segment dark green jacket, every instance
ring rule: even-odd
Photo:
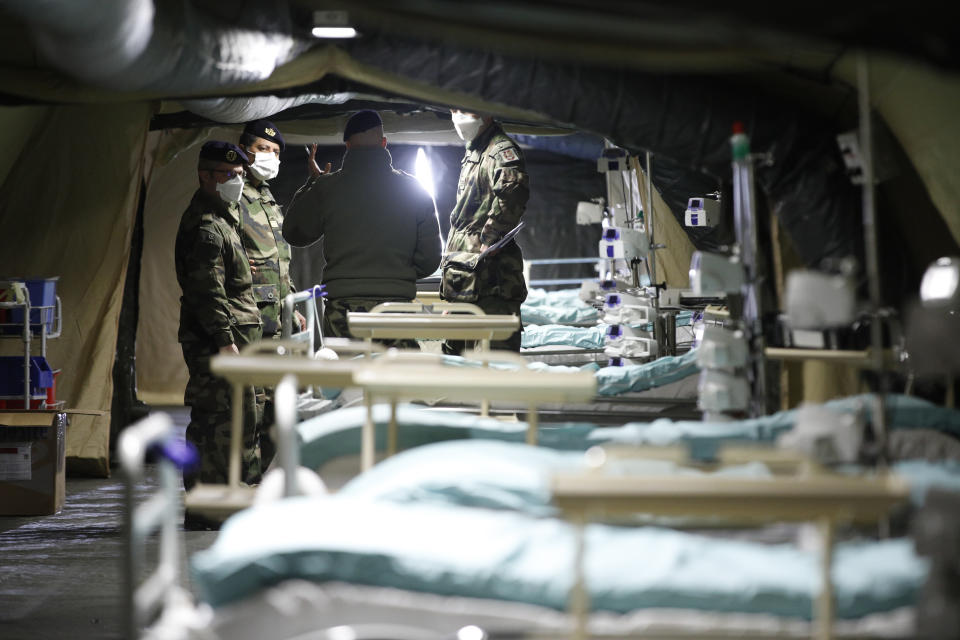
[[[323,277],[329,298],[374,297],[412,299],[416,292],[416,280],[433,273],[439,265],[441,253],[439,226],[433,201],[413,176],[393,168],[390,153],[382,147],[354,147],[345,154],[341,170],[312,180],[299,190],[288,207],[283,225],[283,236],[293,246],[308,246],[322,237],[325,262]]]
[[[181,219],[175,243],[175,263],[177,278],[182,291],[179,335],[179,342],[211,343],[218,348],[233,343],[240,345],[246,342],[251,328],[260,329],[261,321],[253,293],[250,265],[239,234],[241,223],[241,211],[238,205],[227,205],[216,196],[210,196],[198,189]]]

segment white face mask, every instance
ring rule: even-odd
[[[483,124],[483,120],[475,115],[458,112],[453,112],[451,116],[454,126],[460,138],[468,143],[474,139],[478,134]]]
[[[270,180],[278,175],[280,163],[280,161],[276,154],[267,152],[259,152],[254,155],[254,161],[249,167],[254,176],[260,180]]]
[[[238,202],[242,194],[244,183],[243,179],[239,174],[233,178],[223,183],[216,184],[216,190],[223,201],[229,204]]]

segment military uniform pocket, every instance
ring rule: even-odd
[[[461,302],[475,302],[479,297],[478,266],[479,254],[466,252],[456,252],[445,256],[442,265],[442,277],[440,290],[441,296],[445,300]]]
[[[256,342],[262,339],[263,331],[261,324],[250,324],[238,323],[231,326],[234,342],[239,348],[251,343]]]
[[[279,295],[279,286],[275,284],[257,284],[252,287],[255,299],[258,304],[266,303],[271,304],[280,302]]]

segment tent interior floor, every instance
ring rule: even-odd
[[[107,639],[124,637],[121,597],[122,583],[124,484],[119,471],[114,469],[112,478],[67,478],[65,506],[60,513],[52,516],[0,517],[0,637],[10,640],[46,638]],[[181,574],[188,577],[186,559],[192,553],[210,546],[218,533],[213,531],[185,531]],[[150,467],[143,482],[137,486],[138,500],[157,486],[156,468]],[[165,408],[184,430],[189,418],[187,410]],[[147,558],[155,558],[157,536],[152,536],[147,549]]]

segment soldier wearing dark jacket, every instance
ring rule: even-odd
[[[450,217],[451,226],[446,246],[440,292],[444,300],[475,303],[489,314],[512,314],[520,317],[520,307],[527,294],[523,271],[522,253],[518,244],[512,240],[495,253],[478,261],[478,256],[520,223],[529,195],[529,182],[522,153],[516,144],[493,119],[455,110],[451,113],[457,132],[466,143],[466,152],[461,164],[456,203]],[[505,341],[491,341],[491,348],[519,351],[521,338],[518,331]],[[448,341],[444,345],[445,353],[460,354],[465,346],[464,341]]]
[[[411,301],[416,294],[416,280],[433,273],[439,265],[441,252],[439,226],[432,200],[414,177],[393,168],[379,115],[374,111],[362,111],[352,115],[345,128],[343,138],[347,148],[341,170],[314,178],[298,191],[288,209],[283,226],[283,236],[292,246],[308,246],[322,237],[325,260],[323,279],[328,296],[324,314],[324,334],[334,336],[350,336],[345,316],[348,311],[366,311],[385,301]],[[415,341],[403,341],[394,345],[416,347]]]
[[[246,157],[237,146],[223,142],[207,142],[201,149],[198,166],[199,188],[181,219],[175,244],[175,265],[178,282],[182,290],[179,338],[190,376],[185,393],[185,404],[191,407],[191,420],[186,432],[187,440],[198,447],[201,461],[199,471],[184,478],[187,489],[196,482],[223,483],[227,482],[231,417],[231,384],[210,372],[210,358],[217,353],[236,354],[242,346],[260,339],[262,331],[260,315],[253,292],[250,264],[240,236],[243,214],[238,202],[243,188],[243,176]],[[258,424],[260,411],[252,387],[244,393],[244,430],[242,448],[242,479],[249,483],[258,483],[261,473]]]

